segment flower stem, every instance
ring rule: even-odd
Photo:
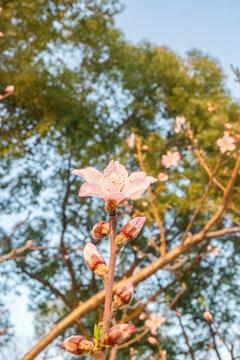
[[[106,286],[105,305],[103,318],[102,337],[103,337],[105,333],[109,330],[112,316],[112,303],[113,291],[114,277],[116,261],[117,257],[118,249],[115,244],[116,232],[117,222],[117,218],[115,215],[113,216],[110,215],[110,221],[109,219],[110,227],[110,231],[109,235],[110,239],[110,257],[109,270],[108,275],[106,281]],[[103,358],[101,359],[105,359],[105,354]]]

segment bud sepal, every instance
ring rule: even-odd
[[[107,275],[108,274],[108,270],[106,266],[106,262],[102,256],[98,251],[95,245],[91,243],[87,243],[84,248],[83,252],[84,258],[89,269],[93,272],[98,276],[104,279]]]

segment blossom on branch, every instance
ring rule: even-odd
[[[128,222],[126,225],[124,225],[120,231],[120,234],[116,237],[115,242],[116,246],[119,248],[123,247],[126,243],[134,239],[138,234],[141,230],[146,219],[146,217],[136,217]]]
[[[180,156],[179,152],[172,152],[168,151],[167,154],[163,155],[162,156],[162,164],[167,168],[171,167],[172,166],[178,166],[178,161],[180,160]]]
[[[5,92],[13,92],[15,88],[14,85],[9,85],[5,88]]]
[[[105,334],[104,339],[104,344],[109,346],[118,345],[125,341],[132,333],[134,331],[135,327],[135,325],[129,324],[119,324],[109,329],[107,333]]]
[[[220,148],[221,153],[225,153],[227,151],[231,151],[235,149],[236,147],[234,143],[234,138],[230,136],[228,131],[225,131],[223,137],[218,139],[216,143]]]
[[[103,174],[96,169],[92,167],[88,167],[84,169],[76,169],[72,171],[72,174],[77,175],[84,178],[86,182],[82,185],[79,192],[79,196],[85,197],[88,196],[93,196],[102,198],[105,202],[114,201],[116,205],[124,201],[124,200],[131,199],[134,195],[138,194],[143,194],[150,184],[158,180],[153,177],[147,176],[145,172],[140,171],[138,172],[133,172],[129,177],[127,171],[124,166],[117,161],[112,160],[109,164],[104,170]]]
[[[154,335],[158,334],[157,333],[157,328],[159,328],[166,320],[163,316],[155,314],[150,314],[149,319],[148,318],[145,322],[145,325],[151,329],[151,333]]]
[[[109,234],[110,229],[110,225],[109,222],[105,221],[101,221],[97,223],[96,223],[93,228],[92,231],[92,235],[95,241],[97,241],[105,237]]]
[[[95,245],[91,243],[87,243],[84,248],[83,251],[83,255],[87,265],[91,271],[95,273],[98,277],[104,278],[106,277],[108,272],[105,261],[101,254],[98,251]]]
[[[69,352],[76,355],[87,354],[93,351],[94,347],[94,344],[86,339],[85,337],[80,335],[75,335],[77,336],[72,336],[68,338],[67,338],[63,341],[62,346],[63,347]]]
[[[185,117],[181,116],[177,116],[176,119],[176,127],[174,128],[174,132],[177,133],[179,133],[180,132],[182,128],[185,123]]]

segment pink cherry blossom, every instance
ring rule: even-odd
[[[158,180],[161,181],[167,181],[168,179],[168,175],[164,173],[160,172],[158,175]]]
[[[214,248],[212,251],[212,252],[215,257],[219,256],[219,249],[218,248]]]
[[[169,168],[171,166],[178,166],[178,162],[180,159],[180,157],[179,152],[172,152],[168,151],[166,155],[162,155],[162,164],[167,168]]]
[[[210,245],[207,246],[207,251],[210,252],[208,251],[212,251],[212,246]]]
[[[13,92],[15,88],[14,85],[9,85],[5,88],[5,92]]]
[[[4,37],[4,33],[2,32],[0,32],[0,38]]]
[[[182,128],[185,123],[185,117],[181,116],[177,116],[176,119],[176,127],[174,128],[174,132],[178,133],[180,132]]]
[[[216,109],[216,107],[214,106],[208,106],[208,111],[210,112],[214,112]]]
[[[141,203],[143,207],[148,207],[148,203],[145,201],[144,201]]]
[[[139,317],[140,320],[142,320],[146,319],[147,315],[145,314],[140,314]]]
[[[143,145],[142,148],[142,150],[147,151],[149,147],[147,146],[149,145]]]
[[[229,123],[224,123],[224,125],[227,130],[231,130],[232,129],[232,125]]]
[[[227,151],[231,151],[235,149],[236,147],[234,143],[234,138],[230,136],[228,131],[225,131],[223,137],[218,139],[216,143],[220,148],[221,153],[225,153]]]
[[[92,167],[88,167],[84,169],[75,169],[71,174],[77,175],[84,178],[86,181],[81,187],[78,195],[83,197],[90,196],[94,196],[102,198],[106,203],[110,200],[114,200],[118,204],[122,202],[127,199],[131,199],[134,195],[138,194],[143,194],[150,184],[158,181],[153,177],[147,176],[145,172],[140,171],[138,172],[133,172],[129,177],[127,171],[124,166],[117,161],[111,160],[109,164],[105,169],[103,174],[96,169]]]
[[[130,148],[134,148],[135,134],[133,131],[128,139],[128,145]]]
[[[166,320],[163,316],[155,314],[150,314],[149,319],[148,318],[145,322],[145,325],[151,329],[151,333],[154,335],[158,334],[157,333],[157,328],[161,326]]]

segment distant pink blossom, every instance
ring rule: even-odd
[[[0,95],[0,100],[4,99],[3,98],[3,95]]]
[[[133,131],[130,135],[130,137],[128,139],[128,146],[131,148],[135,147],[134,146],[135,137],[135,133]]]
[[[9,85],[5,88],[5,92],[13,92],[15,88],[14,85]]]
[[[205,311],[203,315],[203,316],[205,320],[210,322],[211,320],[212,322],[213,318],[210,312],[209,311]]]
[[[147,151],[149,147],[147,146],[149,145],[143,145],[142,148],[142,150]]]
[[[153,345],[157,345],[158,343],[157,339],[153,337],[148,337],[148,339],[147,339],[149,343],[151,343]]]
[[[158,175],[158,180],[161,181],[167,181],[168,179],[168,175],[164,173],[160,172]]]
[[[167,168],[171,167],[172,166],[178,166],[178,161],[180,160],[180,156],[179,152],[172,152],[168,151],[167,154],[163,155],[162,156],[162,164]]]
[[[216,107],[214,106],[208,106],[208,111],[210,112],[214,112],[216,109]]]
[[[224,123],[224,125],[227,130],[231,130],[232,129],[232,125],[229,123]]]
[[[125,200],[130,199],[136,195],[143,194],[150,184],[158,181],[153,177],[147,176],[145,172],[140,171],[138,172],[133,172],[129,177],[127,171],[124,166],[117,161],[112,160],[109,164],[105,169],[103,174],[96,169],[92,167],[88,167],[80,170],[76,169],[72,171],[72,174],[77,175],[84,178],[86,181],[81,187],[78,195],[83,197],[90,196],[100,197],[106,202],[113,200],[118,204]]]
[[[140,320],[142,320],[146,319],[147,315],[145,314],[140,314],[139,317]]]
[[[208,251],[212,251],[212,246],[210,245],[207,246],[207,251],[210,252]]]
[[[181,116],[177,116],[176,119],[176,127],[174,128],[174,132],[178,133],[180,132],[182,128],[185,123],[185,117]]]
[[[221,153],[225,153],[227,151],[231,151],[235,149],[236,147],[234,143],[234,138],[230,136],[228,131],[225,131],[223,137],[218,139],[216,143],[220,148]]]
[[[31,240],[27,240],[26,243],[27,246],[31,247],[33,245],[33,241]]]
[[[148,203],[145,201],[144,201],[141,203],[143,207],[148,207]]]
[[[154,335],[158,334],[157,333],[157,328],[159,328],[166,320],[163,316],[155,314],[150,314],[149,319],[148,318],[145,322],[145,325],[151,329],[151,333]]]
[[[5,36],[3,32],[0,32],[0,38],[4,37]]]
[[[218,248],[214,248],[212,251],[212,252],[215,257],[219,256],[219,249]]]

